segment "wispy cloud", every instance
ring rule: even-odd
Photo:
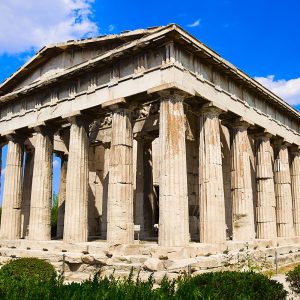
[[[53,168],[57,168],[61,165],[60,164],[59,160],[55,158],[53,161]]]
[[[11,54],[17,54],[26,51],[39,48],[44,45],[51,43],[92,36],[97,34],[99,30],[96,24],[93,20],[93,14],[92,5],[95,0],[32,0],[28,1],[10,0],[10,1],[0,1],[0,54],[6,53]]]
[[[266,77],[254,77],[255,81],[256,80],[276,94],[282,98],[287,102],[292,105],[299,105],[300,103],[300,77],[298,78],[287,80],[283,79],[279,79],[277,80],[274,75],[270,75]]]
[[[3,168],[1,171],[1,175],[4,176],[6,171],[6,168]]]
[[[192,23],[187,25],[188,27],[192,27],[191,28],[200,26],[201,19],[198,19],[196,20]]]
[[[108,32],[111,32],[115,30],[116,26],[112,24],[111,23],[108,27]]]

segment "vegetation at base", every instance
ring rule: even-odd
[[[289,284],[291,290],[297,294],[300,294],[300,265],[298,265],[292,270],[287,273],[286,279]]]
[[[36,258],[22,258],[20,259],[14,260],[3,266],[0,270],[0,299],[36,299],[26,297],[27,294],[35,291],[35,286],[40,285],[38,286],[46,285],[51,286],[55,286],[57,282],[58,278],[54,268],[51,264],[43,260]]]
[[[148,281],[144,282],[139,279],[133,279],[132,274],[126,279],[116,279],[114,276],[102,278],[96,275],[93,279],[79,283],[63,284],[62,277],[56,275],[52,266],[48,263],[42,260],[34,258],[23,258],[9,263],[0,269],[0,299],[4,299],[15,300],[19,299],[30,300],[40,299],[47,300],[77,300],[81,299],[134,300],[163,300],[172,299],[177,300],[194,299],[247,300],[254,299],[275,300],[285,299],[287,294],[281,284],[269,279],[263,275],[252,272],[224,272],[206,273],[193,277],[189,277],[185,275],[176,280],[169,280],[165,277],[158,288],[154,288],[154,280],[152,276],[149,277]]]

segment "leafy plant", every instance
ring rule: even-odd
[[[252,272],[233,272],[228,271],[224,272],[216,272],[206,273],[180,282],[177,291],[177,299],[183,299],[184,295],[188,295],[186,299],[208,299],[229,300],[233,299],[240,300],[253,299],[276,300],[285,299],[287,293],[284,289],[282,284],[268,278],[264,275]]]
[[[154,288],[155,281],[151,275],[147,281],[143,281],[138,277],[134,280],[132,271],[127,279],[117,279],[113,276],[102,278],[98,274],[92,279],[79,283],[63,284],[61,278],[56,277],[53,267],[48,265],[46,262],[36,259],[22,259],[11,262],[0,270],[0,299],[15,300],[19,299],[26,300],[37,300],[41,299],[46,300],[74,300],[87,299],[108,300],[112,299],[117,300],[183,300],[187,299],[212,300],[244,300],[251,299],[278,300],[285,299],[287,293],[281,284],[262,275],[252,272],[225,272],[207,273],[192,277],[185,275],[176,280],[170,280],[165,276],[158,288]]]
[[[300,265],[298,266],[296,266],[293,270],[289,271],[286,275],[286,279],[289,284],[290,287],[292,291],[298,294],[300,294]]]

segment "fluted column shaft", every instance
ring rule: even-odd
[[[274,183],[273,160],[273,149],[270,144],[270,135],[266,133],[258,136],[257,140],[258,146],[256,160],[256,171],[257,193],[256,215],[257,225],[256,223],[257,233],[257,238],[264,239],[269,239],[277,237],[276,224],[276,209],[275,188]]]
[[[52,193],[52,163],[53,141],[53,133],[48,132],[45,128],[39,128],[35,136],[35,149],[31,196],[30,216],[29,227],[29,234],[28,239],[33,240],[51,240],[51,215]]]
[[[24,173],[23,186],[23,195],[22,199],[21,216],[21,234],[24,239],[27,236],[30,217],[31,196],[32,188],[32,182],[34,163],[34,149],[31,149],[26,152],[25,163]]]
[[[66,193],[66,184],[67,168],[68,160],[67,162],[67,157],[63,155],[61,155],[61,162],[60,177],[60,181],[58,199],[58,206],[57,227],[57,238],[61,238],[63,237],[64,225],[65,205]]]
[[[186,128],[183,101],[183,97],[177,94],[171,95],[162,96],[160,106],[159,129],[160,151],[160,166],[159,199],[159,236],[158,241],[160,246],[186,246],[189,242],[189,225],[188,202],[187,175],[186,149],[185,134]]]
[[[140,238],[144,238],[145,233],[145,229],[144,206],[144,156],[143,141],[140,137],[134,141],[134,146],[133,148],[135,152],[136,158],[136,166],[135,187],[134,204],[135,220],[135,224],[140,225]]]
[[[249,143],[247,130],[248,124],[242,122],[235,125],[233,129],[233,139],[231,151],[231,187],[233,206],[232,208],[233,212],[233,240],[249,240],[255,238],[254,213],[253,202],[253,197],[250,162],[249,147]]]
[[[88,240],[88,181],[89,183],[88,162],[89,143],[88,134],[88,123],[80,117],[75,117],[70,119],[71,123],[70,134],[69,153],[66,180],[66,196],[65,205],[64,228],[63,240],[67,242],[84,242]]]
[[[274,167],[275,177],[275,184],[276,206],[277,232],[277,237],[289,237],[294,236],[293,220],[292,205],[291,184],[291,180],[289,164],[289,157],[288,148],[286,144],[277,141],[276,145],[277,151],[277,155],[275,161]]]
[[[137,157],[136,162],[136,173],[135,196],[135,224],[139,224],[141,226],[140,235],[141,238],[146,238],[150,236],[153,232],[153,228],[155,217],[156,210],[156,206],[154,201],[153,188],[152,161],[152,149],[151,140],[147,137],[142,138],[138,138],[136,142],[136,149],[135,149]]]
[[[218,116],[221,111],[216,108],[205,108],[201,113],[199,118],[200,124],[199,149],[199,190],[200,200],[199,204],[200,238],[200,242],[207,243],[218,243],[226,241],[225,207],[223,182],[222,163],[220,136],[220,125]]]
[[[293,210],[293,218],[295,233],[296,236],[300,236],[300,151],[298,150],[293,152],[293,157],[291,167],[291,184],[292,190]]]
[[[112,131],[110,155],[109,166],[109,187],[107,209],[107,239],[109,243],[121,243],[128,244],[133,243],[134,238],[133,223],[133,142],[132,119],[132,111],[126,108],[115,108],[113,112],[112,123]]]
[[[6,170],[4,183],[3,200],[2,206],[1,227],[1,239],[13,240],[21,238],[21,212],[22,190],[22,170],[23,148],[23,141],[15,137],[9,137],[6,165]]]

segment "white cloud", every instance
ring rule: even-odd
[[[91,5],[95,0],[30,0],[26,1],[22,0],[1,0],[0,5],[0,54],[6,53],[11,54],[20,53],[29,50],[36,49],[51,43],[95,35],[99,32],[96,23],[92,21],[93,13]]]
[[[287,102],[292,105],[299,105],[300,103],[300,78],[290,79],[291,80],[280,79],[276,80],[274,75],[270,75],[266,77],[254,77],[255,81],[256,80],[276,94],[282,98]]]
[[[6,168],[3,168],[1,171],[1,175],[4,176],[5,174]]]
[[[116,27],[114,26],[116,25],[110,24],[108,27],[108,32],[110,32],[114,31]]]
[[[60,163],[58,159],[55,158],[53,161],[53,168],[57,168],[60,167]]]
[[[201,19],[198,19],[192,23],[187,25],[189,27],[196,27],[200,26],[200,23]]]

